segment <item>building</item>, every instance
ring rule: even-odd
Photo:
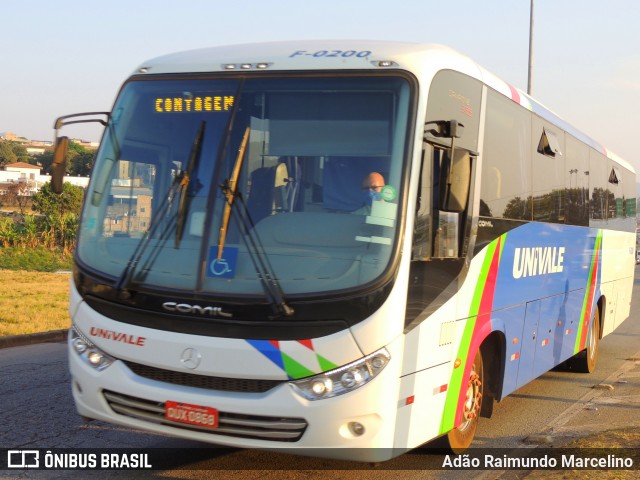
[[[51,181],[51,175],[41,175],[41,167],[23,162],[17,162],[0,167],[0,194],[6,194],[9,186],[17,184],[24,184],[26,188],[22,189],[20,195],[33,195],[38,192],[43,185]],[[89,177],[77,177],[65,176],[64,181],[83,188],[88,187]]]
[[[0,132],[0,140],[5,141],[15,141],[17,138],[16,134],[9,132]]]

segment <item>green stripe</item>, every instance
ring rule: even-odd
[[[319,363],[322,372],[324,372],[338,368],[338,365],[337,365],[318,354],[316,352],[317,359]]]
[[[281,352],[283,362],[285,371],[290,378],[297,379],[315,375],[316,372],[311,371],[301,364],[283,352]]]
[[[593,276],[594,269],[597,268],[596,259],[600,250],[602,239],[602,230],[598,230],[592,255],[591,263],[587,279],[587,283],[579,322],[574,349],[574,354],[579,352],[580,348],[580,342],[582,335],[582,331],[586,324],[590,319],[585,318],[587,310],[589,306],[589,295],[591,288],[593,282],[598,280],[592,278]],[[592,304],[593,299],[591,299]]]
[[[481,269],[472,300],[469,314],[456,358],[460,359],[462,363],[458,368],[454,368],[452,374],[447,390],[447,396],[441,421],[439,433],[443,434],[451,430],[454,426],[455,419],[458,400],[463,379],[462,378],[469,353],[469,349],[481,302],[482,297],[498,243],[498,240],[495,240],[487,246],[487,251]],[[502,240],[500,254],[502,253],[502,247],[506,235],[502,235]]]

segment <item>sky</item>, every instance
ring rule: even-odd
[[[218,45],[280,40],[317,39],[356,39],[387,40],[445,44],[464,53],[507,82],[526,92],[529,44],[529,24],[531,0],[268,0],[172,0],[111,0],[104,2],[89,0],[0,0],[0,51],[0,130],[36,140],[52,140],[54,118],[69,113],[110,110],[122,82],[147,59],[173,52]],[[640,125],[640,0],[534,0],[534,42],[532,96],[571,124],[629,162],[640,174],[640,156],[634,147]],[[78,127],[66,134],[96,142],[102,133],[100,128]]]

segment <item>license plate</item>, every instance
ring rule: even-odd
[[[207,428],[218,428],[218,410],[213,408],[188,404],[172,401],[165,402],[165,418],[172,421],[182,423],[194,425]]]

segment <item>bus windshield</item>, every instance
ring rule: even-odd
[[[115,105],[97,157],[87,193],[77,250],[79,264],[114,279],[119,288],[153,287],[216,294],[262,294],[265,275],[275,281],[286,294],[305,294],[354,288],[374,281],[388,269],[398,236],[399,208],[410,111],[410,84],[403,76],[343,75],[339,76],[287,76],[252,78],[218,77],[135,79],[125,85]]]

